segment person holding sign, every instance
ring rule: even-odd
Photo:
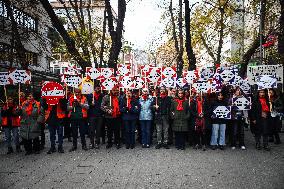
[[[270,113],[269,102],[268,95],[266,88],[258,91],[257,99],[253,102],[252,107],[251,116],[252,120],[255,125],[255,133],[256,149],[260,150],[261,148],[261,144],[260,140],[262,136],[263,140],[263,146],[264,150],[269,151],[270,149],[268,146],[269,123]]]
[[[102,136],[104,118],[103,116],[103,112],[101,109],[101,102],[102,104],[103,95],[101,92],[100,86],[98,85],[96,85],[94,93],[88,96],[89,108],[88,112],[89,124],[89,132],[90,136],[91,148],[99,149],[100,140],[101,134]]]
[[[14,152],[11,142],[12,141],[12,137],[11,132],[13,135],[13,139],[16,147],[16,151],[19,152],[21,152],[21,150],[19,142],[19,137],[20,117],[20,112],[17,106],[12,97],[8,97],[8,101],[6,105],[4,105],[1,111],[2,120],[2,124],[5,135],[5,141],[6,139],[8,149],[7,154],[10,154]]]
[[[133,96],[132,91],[128,90],[126,92],[126,96],[121,98],[119,103],[120,107],[120,111],[122,114],[122,118],[125,130],[125,135],[126,149],[130,149],[129,148],[133,149],[135,146],[135,132],[136,124],[140,110],[140,108],[139,101]]]
[[[236,99],[244,97],[242,94],[243,93],[240,87],[236,87],[234,91],[233,97],[230,99],[230,103],[232,106],[232,114],[231,112],[232,120],[232,134],[231,132],[232,138],[232,142],[231,147],[233,151],[236,147],[236,143],[238,140],[239,144],[239,147],[243,150],[247,149],[246,148],[244,142],[244,127],[246,116],[245,118],[246,113],[244,111],[246,110],[240,110],[233,104],[232,104],[234,100],[232,99]]]
[[[113,143],[112,139],[114,134],[114,142],[118,150],[120,147],[120,136],[121,118],[121,114],[119,106],[119,99],[118,94],[119,96],[119,91],[116,87],[111,90],[110,94],[104,96],[102,101],[101,108],[102,110],[105,114],[107,130],[108,143],[106,147],[107,148],[111,148],[113,144]]]
[[[33,94],[31,94],[31,93],[27,95],[27,100],[23,102],[21,110],[21,119],[20,136],[22,137],[26,154],[27,155],[29,155],[33,153],[38,154],[40,153],[40,142],[39,138],[41,130],[39,123],[42,123],[44,118],[44,112],[43,108],[40,107],[40,103],[35,100]]]
[[[50,136],[51,147],[47,153],[47,154],[51,154],[55,152],[56,152],[55,144],[56,134],[57,132],[58,140],[58,152],[60,153],[64,153],[63,146],[63,127],[64,119],[66,115],[66,109],[67,111],[66,103],[64,98],[60,99],[58,104],[54,105],[48,105],[47,109],[45,112],[45,118],[46,122],[48,125]]]
[[[156,94],[156,101],[155,99],[156,104],[154,104],[155,118],[156,127],[157,131],[157,142],[156,149],[160,149],[162,147],[169,149],[168,143],[169,139],[168,135],[169,125],[170,114],[171,102],[171,98],[167,95],[167,91],[165,87],[161,87],[160,89],[160,93],[159,98]],[[164,136],[163,138],[161,137]]]
[[[172,101],[171,106],[170,113],[171,111],[171,116],[173,120],[173,124],[172,128],[175,134],[175,145],[178,151],[179,150],[185,150],[185,146],[186,134],[189,130],[188,126],[188,122],[190,114],[189,109],[189,104],[187,100],[185,98],[185,94],[183,90],[179,88],[177,98]]]
[[[221,150],[224,150],[225,146],[225,139],[226,121],[227,123],[226,119],[222,118],[219,118],[217,115],[214,119],[213,116],[213,109],[214,107],[223,106],[227,106],[227,102],[225,100],[224,93],[223,92],[217,93],[217,99],[212,103],[211,107],[212,117],[211,115],[212,121],[212,132],[210,145],[211,145],[212,150],[214,150],[217,148],[217,144]],[[219,137],[219,141],[217,143],[217,141]],[[220,136],[218,137],[219,134],[217,133],[220,133]]]
[[[71,122],[71,126],[73,141],[73,147],[68,151],[71,152],[77,150],[77,146],[78,130],[79,129],[81,139],[82,149],[86,151],[87,149],[85,137],[86,131],[85,133],[84,121],[87,117],[87,111],[89,107],[86,97],[81,94],[81,90],[77,88],[74,90],[75,94],[74,94],[70,97],[67,109],[69,112],[68,117],[70,118]]]

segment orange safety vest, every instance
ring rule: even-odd
[[[66,116],[65,111],[63,111],[59,104],[55,105],[57,106],[57,118],[60,119],[67,117]],[[50,105],[48,105],[48,108],[45,112],[45,122],[47,120],[49,116],[52,109],[52,106]]]
[[[14,117],[13,115],[12,120],[12,126],[15,127],[19,127],[20,125],[20,116],[16,116]],[[2,126],[4,127],[8,126],[8,117],[2,117]],[[13,110],[14,112],[16,109],[16,107],[14,107]],[[7,106],[4,106],[4,109],[7,109]]]
[[[80,103],[81,103],[85,104],[87,99],[86,98],[85,96],[81,96],[81,99],[78,99]],[[82,109],[83,118],[87,118],[87,110],[83,108]],[[69,100],[70,106],[72,106],[74,101],[74,95],[72,95]],[[71,111],[73,110],[69,111],[68,117],[70,118],[71,116]]]

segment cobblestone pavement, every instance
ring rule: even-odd
[[[183,151],[177,151],[173,146],[168,150],[164,149],[156,150],[153,146],[149,149],[143,149],[139,146],[132,150],[123,148],[117,150],[116,148],[106,149],[104,145],[98,150],[89,150],[86,152],[79,149],[74,152],[67,152],[71,145],[66,140],[64,144],[65,154],[55,153],[47,156],[48,145],[42,153],[37,155],[25,156],[23,152],[19,154],[6,155],[6,149],[2,142],[0,149],[0,189],[13,188],[69,188],[159,188],[227,188],[238,188],[247,189],[251,188],[276,189],[284,189],[284,144],[278,145],[271,144],[272,149],[270,152],[254,150],[254,143],[252,139],[252,135],[247,130],[246,135],[247,150],[241,151],[240,149],[232,150],[228,148],[224,151],[218,150],[208,150],[204,152],[200,150],[195,150],[191,147]],[[284,141],[284,135],[281,133],[282,141]]]

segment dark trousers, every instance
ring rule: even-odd
[[[206,135],[205,131],[203,132],[195,131],[193,132],[194,142],[196,146],[197,144],[200,145],[200,144],[202,145],[206,145]]]
[[[33,152],[40,151],[40,142],[39,137],[35,137],[37,138],[26,140],[27,139],[23,139],[24,147],[26,152],[33,153],[31,152],[35,151]]]
[[[73,141],[73,147],[77,148],[77,143],[78,133],[78,129],[79,129],[81,141],[82,146],[86,146],[86,142],[85,135],[86,134],[84,124],[84,120],[82,119],[78,119],[76,120],[71,120],[71,125]]]
[[[120,135],[121,119],[119,118],[106,118],[107,134],[108,140],[108,144],[113,144],[113,142],[116,144],[120,144]],[[114,137],[114,142],[113,139],[113,135]]]
[[[63,142],[63,120],[57,120],[56,122],[50,123],[49,122],[48,127],[50,135],[51,148],[55,148],[56,133],[57,133],[58,139],[58,148],[62,148]]]
[[[104,126],[103,123],[103,118],[101,117],[90,117],[89,120],[89,131],[90,141],[93,146],[95,144],[93,143],[100,144],[100,138],[102,134],[103,126]]]
[[[150,120],[140,120],[141,131],[142,137],[142,144],[145,145],[150,145],[151,141],[151,133],[152,121]]]
[[[181,148],[185,148],[185,142],[186,136],[186,132],[175,132],[175,144],[176,148],[181,149]]]
[[[128,145],[134,145],[135,143],[135,132],[136,124],[136,120],[124,120],[123,123],[124,123],[125,133],[125,143]]]
[[[169,121],[168,137],[168,142],[169,144],[173,144],[173,134],[172,127],[173,121],[171,118]]]
[[[239,141],[239,146],[244,146],[244,121],[241,119],[236,119],[238,120],[233,120],[232,125],[232,141],[231,146],[236,146],[236,142]]]
[[[268,142],[269,128],[269,119],[267,118],[261,118],[260,120],[256,120],[258,121],[256,125],[255,132],[255,137],[256,143],[260,143],[260,140],[262,136],[263,138],[263,146],[268,146]]]
[[[40,137],[40,145],[41,149],[44,149],[45,145],[45,124],[44,123],[40,123],[41,132]]]
[[[270,120],[270,124],[272,128],[271,129],[271,137],[275,137],[276,142],[279,143],[280,141],[279,133],[281,129],[281,121],[279,117],[271,117]]]
[[[70,124],[70,120],[68,119],[71,119],[67,117],[63,119],[64,131],[64,138],[71,138],[72,134],[72,132]]]

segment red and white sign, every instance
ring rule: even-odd
[[[25,84],[30,84],[31,78],[31,72],[27,70],[19,70],[16,69],[9,71],[9,80],[10,84],[16,84],[20,83]]]
[[[195,80],[196,81],[198,78],[198,71],[194,70],[195,71],[188,71],[183,73],[183,77],[188,84],[193,84]]]
[[[76,69],[75,65],[74,67],[69,67],[65,68],[64,73],[66,75],[79,75],[80,73],[81,72],[77,69]]]
[[[126,76],[122,76],[124,77],[120,77],[119,83],[119,87],[122,88],[129,89],[133,89],[134,87],[134,78],[132,77]]]
[[[124,76],[129,76],[131,72],[131,68],[130,64],[118,64],[117,69],[117,75]]]
[[[89,77],[91,79],[96,79],[100,78],[101,75],[100,68],[88,67],[86,67],[86,73],[87,77]]]
[[[63,86],[56,82],[45,82],[41,90],[42,97],[44,100],[45,98],[48,105],[54,105],[58,104],[60,99],[64,98],[64,90]]]
[[[135,89],[138,89],[145,88],[145,81],[140,77],[135,77],[134,86]]]
[[[109,78],[103,79],[101,80],[101,84],[102,90],[111,90],[117,87],[118,83],[117,84],[117,79],[115,77],[111,77]]]
[[[147,78],[148,82],[155,83],[161,82],[161,68],[155,67],[150,67],[149,72],[147,76]]]
[[[145,77],[146,76],[149,74],[150,70],[151,67],[148,65],[142,65],[141,67],[140,74],[141,72],[141,76]]]
[[[101,68],[101,79],[106,79],[114,76],[114,69],[112,68]]]
[[[181,88],[183,88],[186,84],[186,82],[184,78],[177,78],[176,81],[176,85]]]
[[[162,70],[162,79],[167,78],[175,78],[177,77],[176,68],[177,67],[163,67]]]
[[[62,82],[64,82],[67,86],[76,88],[80,87],[78,86],[81,85],[82,81],[81,75],[63,75],[62,79],[61,77]]]

